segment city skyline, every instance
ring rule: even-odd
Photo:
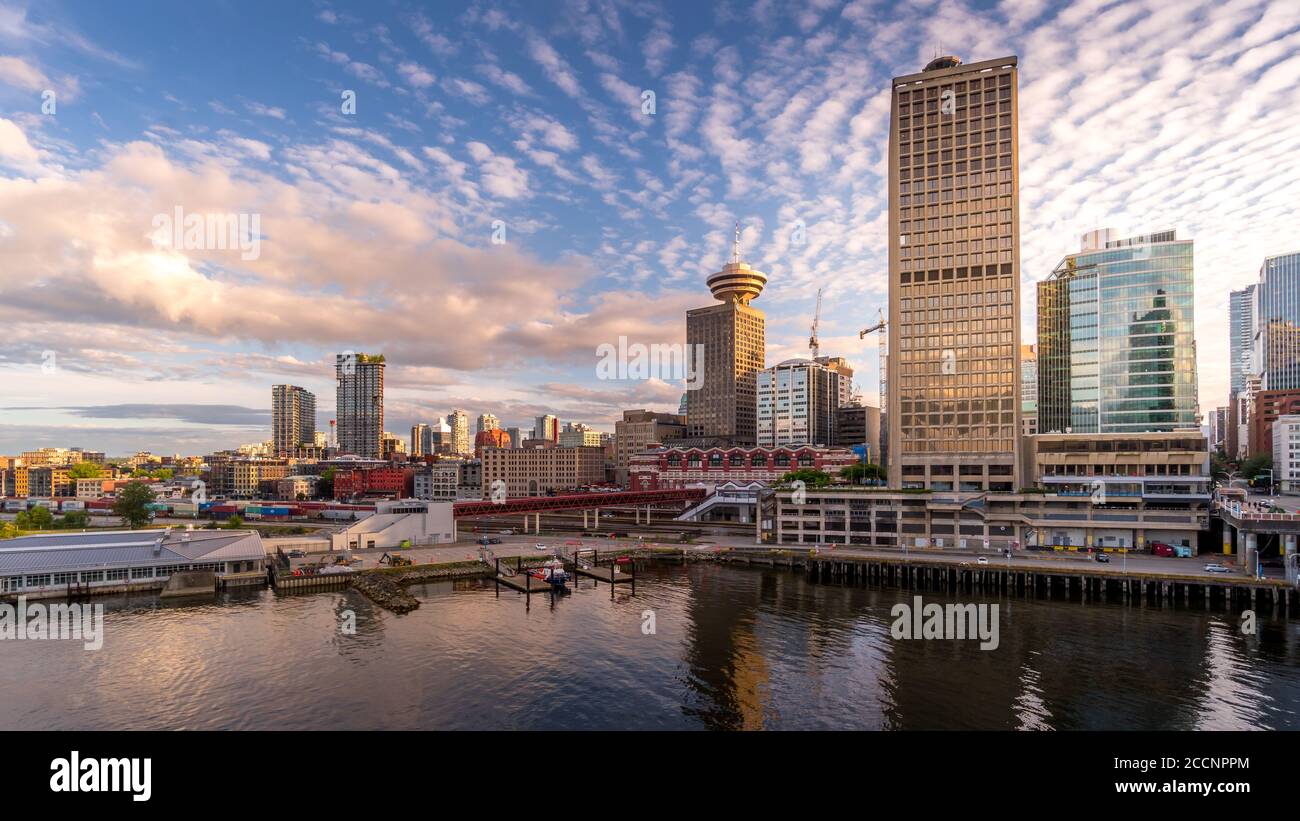
[[[1284,4],[1034,4],[975,10],[969,3],[920,4],[909,18],[886,3],[815,3],[793,13],[764,2],[720,13],[669,2],[658,8],[570,3],[551,16],[525,5],[460,4],[440,12],[274,11],[251,32],[236,15],[213,9],[204,25],[219,33],[238,27],[258,44],[238,66],[220,54],[221,36],[195,41],[183,14],[0,4],[0,315],[10,332],[0,344],[0,453],[68,443],[120,455],[141,449],[201,453],[270,437],[270,386],[296,384],[329,402],[336,353],[356,349],[387,355],[385,426],[398,434],[461,407],[517,426],[546,413],[611,431],[623,408],[677,409],[679,382],[597,380],[595,347],[622,337],[671,344],[685,340],[684,311],[710,303],[705,278],[727,261],[737,220],[746,261],[766,273],[767,365],[803,355],[817,287],[826,286],[820,333],[823,354],[847,357],[863,386],[876,384],[875,336],[856,337],[886,303],[889,79],[918,72],[939,47],[971,63],[1013,53],[1019,57],[1022,342],[1036,339],[1035,284],[1094,227],[1129,235],[1169,229],[1194,242],[1200,412],[1206,417],[1227,399],[1228,292],[1252,283],[1265,256],[1293,252],[1300,207],[1283,193],[1300,181],[1293,155],[1300,139],[1287,125],[1300,113],[1300,10]],[[154,218],[178,209],[260,214],[260,258],[150,247]],[[356,115],[341,113],[338,98],[355,90]],[[642,90],[655,91],[656,113],[642,115]],[[56,92],[57,113],[41,113],[45,90]],[[1067,61],[1058,52],[1065,31],[1077,46]],[[506,243],[493,246],[493,220],[504,223]],[[163,43],[185,42],[183,62]]]

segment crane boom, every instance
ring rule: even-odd
[[[813,321],[811,327],[811,333],[809,341],[809,347],[812,352],[814,361],[819,357],[819,348],[818,331],[823,289],[819,287],[817,294],[815,311]]]

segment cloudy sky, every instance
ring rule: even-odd
[[[193,454],[269,438],[270,385],[287,381],[316,391],[323,421],[333,411],[333,353],[348,350],[387,354],[387,428],[398,433],[460,407],[518,425],[544,412],[610,429],[621,408],[676,409],[681,383],[597,380],[597,346],[608,342],[684,342],[684,310],[712,303],[703,280],[729,255],[734,222],[742,223],[744,256],[767,273],[768,362],[805,353],[816,288],[824,287],[821,350],[852,359],[865,400],[875,402],[876,340],[856,338],[885,302],[889,78],[918,71],[938,48],[969,61],[1019,55],[1024,338],[1035,338],[1034,287],[1090,228],[1175,229],[1194,240],[1202,411],[1225,403],[1228,291],[1254,280],[1264,256],[1300,248],[1300,4],[1292,0],[1000,2],[530,0],[526,2],[106,3],[0,2],[0,454],[46,445]],[[182,213],[258,215],[257,258],[233,249],[194,249],[159,243],[159,218]],[[807,241],[790,241],[800,222]]]

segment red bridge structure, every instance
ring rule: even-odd
[[[656,505],[677,503],[688,504],[701,501],[708,495],[704,488],[642,491],[594,492],[551,496],[519,497],[499,501],[464,501],[453,503],[454,519],[521,514],[525,517],[524,532],[529,532],[528,517],[534,515],[534,532],[540,528],[540,513],[567,510],[584,510],[584,527],[588,526],[586,512],[595,510],[595,526],[599,526],[599,515],[602,508],[633,508],[638,524],[641,520],[641,508],[645,508],[645,522],[649,522],[651,508]]]

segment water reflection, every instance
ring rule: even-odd
[[[0,641],[0,728],[321,728],[964,729],[1230,729],[1260,727],[1300,729],[1300,623],[1261,620],[1259,636],[1242,636],[1235,616],[1224,613],[1026,600],[973,599],[1001,605],[999,649],[981,652],[977,642],[893,640],[890,609],[913,593],[811,583],[798,573],[705,566],[640,568],[636,595],[587,586],[568,597],[532,601],[481,580],[457,580],[412,587],[423,605],[411,614],[395,616],[352,591],[283,596],[263,591],[233,593],[202,603],[161,602],[152,597],[106,598],[105,648],[89,653],[73,642]],[[641,613],[655,611],[656,633],[643,634]],[[349,612],[357,621],[354,635],[339,630]],[[926,601],[949,600],[927,591]]]

